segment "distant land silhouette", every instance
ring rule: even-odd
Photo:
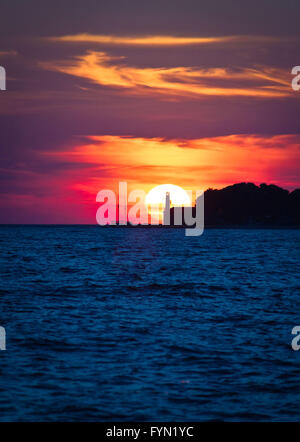
[[[204,196],[204,211],[205,227],[292,227],[300,227],[300,188],[290,192],[275,185],[260,184],[259,186],[252,183],[243,183],[234,184],[219,190],[211,189],[206,190]],[[171,207],[171,225],[174,225],[174,209]],[[193,216],[195,216],[195,207],[193,207]]]

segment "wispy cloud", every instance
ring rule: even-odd
[[[180,46],[199,45],[233,43],[239,43],[243,44],[248,43],[271,43],[281,41],[284,39],[272,36],[262,36],[240,35],[224,36],[196,37],[164,35],[125,36],[109,35],[100,35],[85,33],[69,35],[51,37],[46,38],[49,41],[58,42],[81,43],[93,43],[106,45],[127,46]]]
[[[18,52],[14,50],[10,50],[8,51],[0,51],[0,56],[6,57],[7,56],[14,56],[18,55]]]
[[[90,51],[67,61],[45,62],[39,64],[45,69],[56,71],[89,80],[99,85],[114,88],[120,88],[124,92],[142,95],[151,95],[156,94],[173,95],[181,97],[218,96],[243,96],[257,98],[263,98],[284,97],[291,94],[288,80],[285,80],[285,73],[279,70],[261,67],[261,69],[239,69],[233,70],[222,68],[201,69],[188,67],[160,68],[148,68],[132,67],[124,64],[124,57],[113,57],[104,52]],[[231,86],[233,79],[235,86]]]

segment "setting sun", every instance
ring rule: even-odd
[[[180,187],[176,185],[170,184],[164,184],[155,187],[150,190],[147,195],[145,201],[146,205],[156,205],[165,204],[166,196],[167,193],[170,193],[170,198],[172,206],[188,206],[192,203],[187,192]]]

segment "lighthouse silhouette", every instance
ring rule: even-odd
[[[165,209],[164,207],[163,218],[163,224],[166,225],[170,225],[170,203],[171,205],[170,196],[170,192],[166,192]]]

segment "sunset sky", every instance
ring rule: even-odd
[[[0,223],[96,223],[96,193],[103,188],[117,190],[119,181],[127,181],[129,189],[142,189],[146,191],[159,184],[170,183],[189,189],[220,188],[237,182],[272,183],[291,190],[300,186],[300,92],[293,91],[291,69],[300,64],[300,2],[292,0],[287,2],[263,0],[250,2],[229,0],[191,1],[164,0],[156,1],[133,0],[129,1],[74,1],[3,0],[1,4],[0,29],[0,65],[5,67],[7,75],[7,91],[0,91],[0,182]]]

